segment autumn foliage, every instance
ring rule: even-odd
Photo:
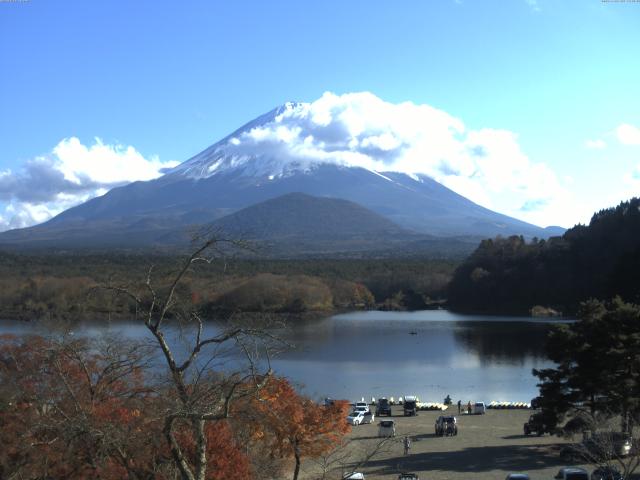
[[[252,400],[250,408],[259,415],[260,421],[254,423],[255,432],[263,441],[268,443],[270,452],[282,458],[292,458],[295,462],[293,479],[297,478],[301,460],[308,457],[316,457],[331,450],[351,428],[345,420],[351,406],[346,402],[337,402],[330,406],[319,406],[311,400],[300,396],[286,379],[278,378],[273,380],[260,392],[260,396]]]
[[[163,389],[163,385],[150,382],[146,363],[149,352],[140,346],[82,341],[54,341],[41,338],[2,336],[0,340],[0,448],[0,478],[111,479],[174,479],[177,471],[163,432],[163,415],[175,402],[170,391]],[[322,407],[299,395],[286,380],[274,376],[259,392],[238,402],[227,420],[208,422],[205,428],[208,467],[206,479],[214,480],[227,478],[248,479],[259,477],[262,461],[281,459],[280,467],[292,467],[288,460],[293,459],[296,473],[302,458],[316,456],[332,448],[348,430],[345,419],[347,405]],[[188,420],[182,420],[175,425],[176,436],[188,458],[196,455],[196,443]]]

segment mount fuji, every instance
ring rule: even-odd
[[[294,204],[301,198],[287,194],[300,193],[321,199],[341,199],[369,211],[371,220],[375,217],[384,231],[409,237],[414,244],[417,238],[469,237],[474,238],[513,234],[543,238],[564,232],[558,227],[542,228],[489,210],[456,193],[424,174],[411,174],[377,168],[385,163],[368,161],[383,159],[395,148],[383,135],[364,138],[340,125],[318,119],[310,109],[310,104],[288,103],[261,116],[154,180],[128,184],[63,212],[42,225],[0,233],[0,244],[27,247],[94,248],[167,246],[184,243],[186,237],[181,233],[195,226],[216,223],[227,227],[223,217],[240,214],[243,209],[267,202],[261,213],[270,216],[270,200],[283,196]],[[315,208],[308,212],[321,222],[353,210],[338,202],[306,202]],[[340,237],[345,224],[354,222],[343,219],[325,227],[340,231],[329,232]],[[279,219],[293,231],[297,228],[296,220],[284,214]],[[332,215],[318,215],[318,208],[331,210]],[[304,212],[297,212],[297,218],[304,217]],[[306,224],[300,223],[300,229],[307,230]],[[282,203],[275,202],[283,213]]]

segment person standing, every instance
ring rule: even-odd
[[[467,413],[470,415],[472,413],[472,409],[470,401],[469,401],[467,405]]]
[[[409,453],[411,446],[411,441],[409,437],[407,436],[405,436],[404,441],[404,454],[405,456],[409,455]]]
[[[458,413],[460,416],[461,412],[461,400],[458,400],[457,405],[458,409]]]

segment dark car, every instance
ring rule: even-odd
[[[419,480],[419,478],[417,474],[413,473],[400,473],[398,477],[398,480]]]
[[[567,445],[560,450],[560,458],[566,461],[575,461],[604,464],[608,461],[625,457],[629,455],[633,450],[633,441],[632,437],[626,434],[618,432],[599,432],[594,434],[589,438],[580,443]]]
[[[376,410],[376,415],[379,416],[386,415],[388,416],[392,416],[391,406],[387,398],[380,398],[377,405]]]
[[[606,460],[625,457],[631,454],[634,446],[633,438],[628,434],[620,432],[597,432],[584,442],[587,449],[597,457],[602,457]]]
[[[403,408],[404,416],[417,416],[417,398],[414,396],[405,396],[404,401]]]
[[[591,480],[622,480],[623,476],[616,468],[608,466],[600,466],[593,471],[591,475]]]
[[[456,416],[441,416],[436,420],[435,427],[435,435],[446,436],[444,435],[450,436],[457,435],[458,431]]]
[[[535,434],[540,436],[547,432],[547,430],[540,414],[535,414],[530,416],[528,421],[523,425],[523,431],[525,435]]]
[[[573,467],[565,467],[560,469],[558,473],[553,477],[557,480],[589,480],[589,476],[587,471],[581,468]]]

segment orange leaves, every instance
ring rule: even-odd
[[[145,450],[143,446],[152,426],[143,412],[145,396],[138,394],[143,378],[135,373],[132,362],[123,361],[120,356],[100,354],[82,340],[61,344],[36,337],[16,339],[5,337],[0,340],[0,385],[5,386],[0,391],[0,403],[5,407],[0,410],[1,441],[11,455],[0,456],[0,478],[16,475],[21,477],[88,478],[122,479],[129,463],[126,458]],[[153,471],[155,466],[147,464],[147,470]],[[161,428],[158,424],[156,434],[160,435]]]
[[[208,474],[208,479],[215,480],[222,480],[232,478],[240,480],[249,480],[252,478],[249,464],[247,457],[240,450],[227,423],[225,422],[208,423],[206,429],[209,464]]]
[[[98,352],[95,346],[81,341],[59,344],[39,338],[1,337],[0,342],[0,445],[0,478],[120,479],[129,477],[162,480],[175,477],[176,467],[163,429],[166,412],[175,407],[175,396],[155,384],[156,392],[148,387],[134,350],[119,352],[110,347]],[[273,468],[281,468],[283,459],[317,456],[331,449],[349,429],[344,419],[349,406],[338,402],[330,407],[323,407],[297,393],[285,378],[272,378],[256,393],[253,385],[239,386],[235,393],[241,392],[232,405],[232,420],[206,422],[207,479],[216,480],[225,478],[252,479],[249,454],[257,464],[268,461]],[[197,463],[193,419],[181,418],[175,424],[175,435],[191,464]]]
[[[261,438],[268,438],[271,443],[273,452],[285,456],[293,456],[296,449],[301,456],[315,457],[331,449],[348,432],[350,427],[345,421],[348,411],[348,404],[339,402],[329,407],[320,406],[308,398],[299,395],[287,380],[282,378],[273,378],[260,393],[260,398],[253,401],[248,407],[259,413],[254,424],[254,429],[260,432]]]
[[[208,462],[207,475],[207,480],[223,480],[231,478],[241,480],[250,480],[252,476],[248,458],[241,451],[227,422],[221,421],[206,424],[205,433],[207,444],[207,458]],[[193,464],[195,462],[195,443],[190,429],[184,425],[175,434]]]

